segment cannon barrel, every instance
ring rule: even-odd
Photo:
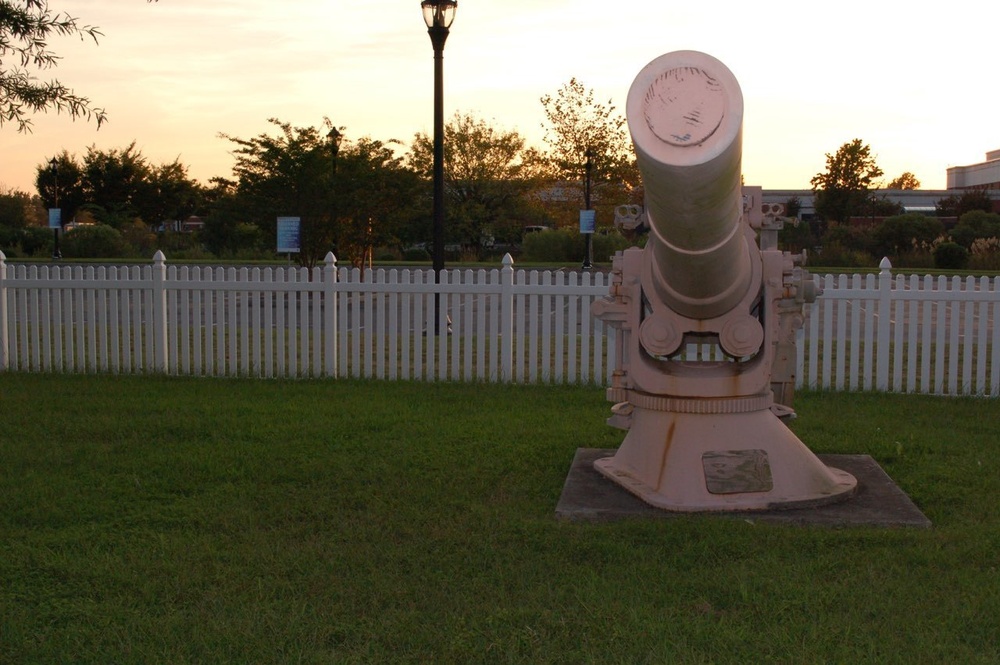
[[[858,489],[856,477],[823,464],[778,418],[790,410],[774,405],[775,366],[782,366],[779,383],[793,375],[795,329],[801,326],[811,278],[803,275],[793,256],[776,248],[777,227],[759,219],[757,206],[745,205],[741,174],[742,94],[733,74],[718,60],[697,51],[679,51],[659,57],[639,72],[628,94],[626,113],[645,187],[648,240],[645,249],[630,248],[616,255],[609,298],[593,303],[592,312],[619,330],[617,362],[607,397],[616,404],[609,424],[629,430],[616,454],[594,461],[596,471],[653,506],[675,511],[735,511],[818,506],[849,498]]]
[[[697,51],[673,51],[654,60],[639,73],[628,92],[626,115],[644,185],[650,236],[646,250],[650,255],[652,287],[671,309],[691,319],[708,319],[724,315],[744,297],[752,283],[752,250],[741,220],[743,213],[741,170],[743,100],[740,86],[731,71],[717,59]]]

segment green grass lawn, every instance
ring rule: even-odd
[[[616,447],[623,433],[603,425],[609,409],[599,388],[331,381],[268,381],[0,374],[0,663],[995,663],[1000,661],[1000,445],[997,441],[1000,400],[866,394],[801,393],[794,430],[817,452],[871,454],[936,525],[931,530],[798,527],[705,516],[596,525],[559,522],[553,513],[576,447]]]

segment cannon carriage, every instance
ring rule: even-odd
[[[803,322],[803,305],[816,299],[816,286],[803,267],[804,257],[777,250],[774,230],[761,210],[760,189],[743,187],[741,175],[743,110],[742,92],[732,72],[716,58],[696,51],[676,51],[657,58],[639,73],[628,92],[626,115],[646,193],[645,220],[650,236],[644,249],[633,248],[614,256],[611,294],[593,304],[594,315],[619,329],[617,364],[607,398],[614,403],[609,424],[629,431],[615,455],[595,462],[597,470],[652,505],[674,511],[760,510],[818,505],[848,498],[858,487],[854,476],[826,466],[780,421],[791,414],[790,401],[794,377],[794,335]],[[687,351],[693,347],[702,349],[693,359]]]

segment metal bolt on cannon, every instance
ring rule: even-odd
[[[807,507],[852,497],[858,484],[851,474],[824,465],[779,419],[790,415],[795,363],[794,335],[803,324],[803,306],[819,295],[812,278],[802,267],[805,258],[777,250],[778,215],[762,206],[760,189],[741,185],[743,98],[734,74],[716,58],[696,51],[676,51],[655,59],[638,74],[628,93],[626,115],[646,193],[645,224],[650,228],[646,249],[631,248],[615,256],[610,295],[593,303],[593,314],[618,329],[617,364],[607,398],[614,403],[609,424],[629,431],[615,455],[595,462],[596,470],[652,505],[672,511],[723,511]]]

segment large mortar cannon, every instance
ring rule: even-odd
[[[630,431],[615,455],[595,462],[597,470],[654,506],[677,511],[748,510],[817,505],[850,497],[857,487],[854,476],[825,466],[778,418],[791,410],[775,400],[772,384],[782,393],[793,383],[793,339],[803,320],[803,304],[816,299],[814,281],[801,267],[804,258],[779,251],[761,211],[760,188],[744,188],[741,183],[743,100],[737,80],[725,65],[702,52],[678,51],[659,57],[639,72],[628,94],[627,118],[645,188],[649,240],[645,249],[632,248],[615,256],[611,296],[594,303],[594,314],[619,329],[616,372],[607,398],[615,403],[609,423]]]

